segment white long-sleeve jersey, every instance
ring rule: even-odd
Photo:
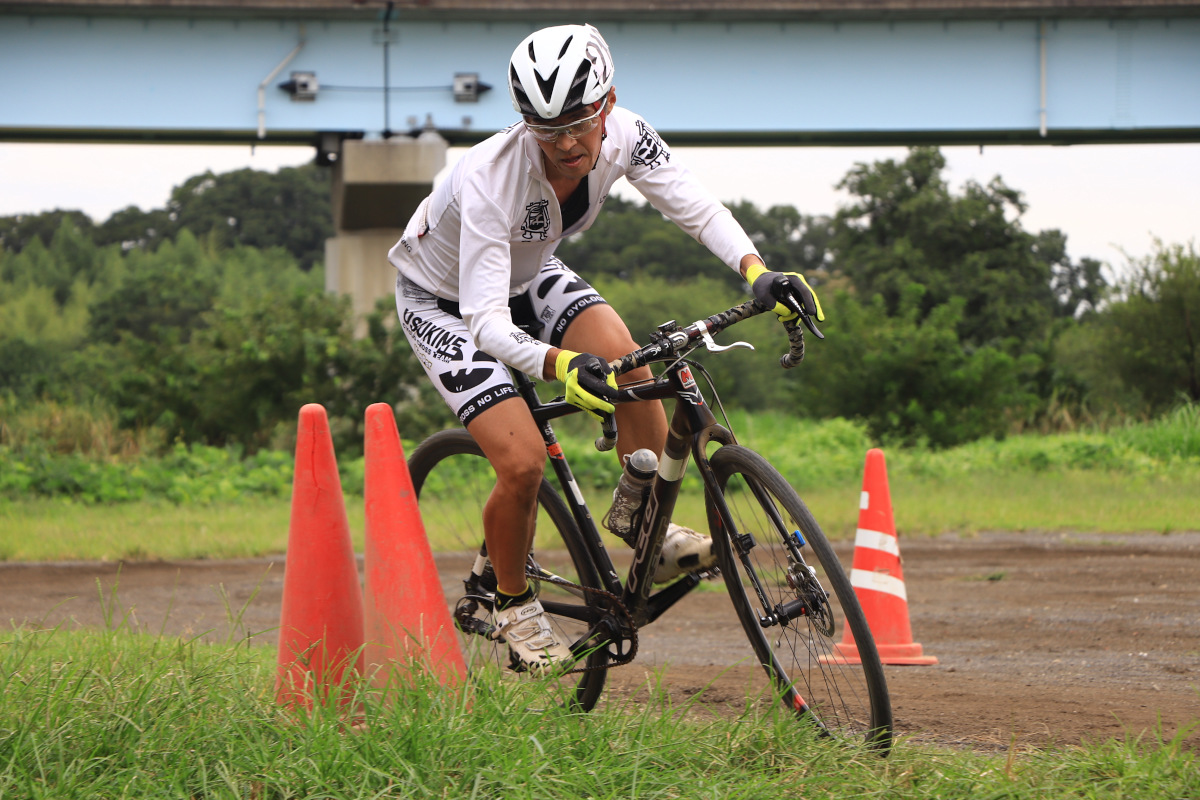
[[[657,133],[638,115],[616,106],[609,116],[599,158],[588,179],[589,207],[582,218],[564,232],[558,202],[546,175],[541,150],[522,124],[515,125],[474,146],[454,167],[448,177],[419,205],[398,242],[389,251],[389,260],[407,279],[439,297],[458,302],[462,317],[479,348],[517,369],[539,378],[549,345],[529,337],[513,325],[507,300],[523,292],[565,236],[586,230],[593,224],[613,184],[623,175],[658,210],[736,271],[743,257],[758,251],[729,211],[709,193],[687,169],[677,163]]]

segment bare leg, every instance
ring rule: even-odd
[[[612,307],[601,303],[587,308],[572,323],[563,338],[563,347],[578,352],[590,352],[610,361],[626,354],[637,348],[624,322]],[[616,411],[619,436],[616,450],[623,462],[624,456],[640,448],[648,448],[660,456],[667,434],[667,419],[661,402],[656,400],[618,405]],[[629,372],[619,380],[620,384],[650,379],[652,374],[648,366]]]
[[[526,588],[525,561],[533,543],[537,492],[541,482],[546,455],[543,442],[527,406],[517,397],[499,403],[476,417],[468,426],[468,430],[481,448],[496,472],[497,482],[484,508],[483,525],[488,554],[497,578],[499,590],[510,595],[520,594]]]
[[[564,337],[563,347],[571,350],[591,352],[610,361],[637,348],[623,322],[612,308],[606,305],[595,305],[583,312],[572,324]],[[619,433],[617,451],[621,458],[639,448],[649,448],[661,458],[669,426],[661,401],[620,404],[616,410]],[[715,564],[711,538],[672,523],[668,528],[660,561],[653,578],[654,583],[664,583],[688,571]],[[623,376],[622,382],[649,379],[652,372],[647,366]]]
[[[485,506],[483,523],[490,561],[496,574],[500,591],[513,596],[522,592],[526,585],[524,574],[525,560],[532,546],[537,506],[536,499],[543,473],[546,456],[540,433],[523,401],[515,398],[500,403],[475,418],[467,428],[497,473],[497,483]],[[563,347],[581,352],[591,352],[610,361],[637,348],[624,323],[609,305],[594,305],[580,314],[564,336]],[[620,434],[616,451],[622,457],[643,446],[660,455],[667,434],[667,421],[661,402],[651,401],[620,405],[616,413]],[[650,379],[650,368],[642,368],[623,377],[621,383]]]

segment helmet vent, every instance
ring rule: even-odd
[[[559,25],[535,31],[516,48],[510,61],[509,89],[514,108],[522,115],[553,119],[581,108],[601,102],[612,86],[613,70],[611,54],[599,31],[588,25]]]
[[[538,83],[539,90],[542,97],[548,100],[551,97],[559,70],[557,67],[547,78],[543,79],[540,74],[535,73]]]

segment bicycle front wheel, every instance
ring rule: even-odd
[[[721,489],[721,497],[708,499],[710,523],[719,564],[730,596],[753,649],[785,705],[801,720],[814,725],[820,734],[863,743],[886,753],[892,741],[892,714],[883,670],[868,626],[847,575],[815,519],[785,479],[759,454],[738,445],[725,445],[713,453],[710,463]],[[842,657],[834,647],[847,626],[857,645],[860,664]]]
[[[483,542],[483,508],[496,483],[495,472],[470,434],[461,428],[434,433],[414,450],[408,463],[423,522],[432,547],[442,587],[459,633],[464,656],[472,676],[502,675],[508,662],[507,645],[487,637],[492,614],[489,593],[496,588],[471,576]],[[595,596],[551,584],[543,578],[547,572],[584,587],[599,588],[599,580],[568,507],[545,478],[539,491],[534,551],[527,570],[560,640],[575,643],[588,632],[587,612],[596,606]],[[587,711],[593,708],[602,692],[606,675],[607,654],[600,647],[575,666],[586,670],[547,681],[564,696],[564,704]],[[564,613],[549,613],[557,605]]]

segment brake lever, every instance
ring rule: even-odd
[[[755,349],[753,345],[744,341],[738,341],[725,346],[717,344],[709,332],[706,320],[701,320],[693,324],[700,330],[700,338],[707,349],[711,352],[722,352],[731,349]]]
[[[810,315],[806,313],[802,305],[794,297],[788,296],[785,302],[789,308],[797,313],[804,324],[813,335],[822,340],[825,338],[822,332],[816,327],[815,323]]]
[[[812,318],[807,314],[801,311],[800,315],[801,319],[807,328],[819,339],[824,339],[825,337],[821,331],[816,326]]]

